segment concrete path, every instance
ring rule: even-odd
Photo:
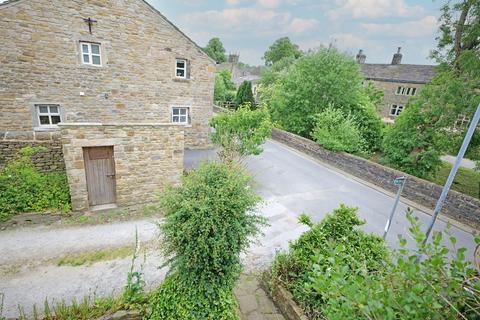
[[[106,247],[120,247],[133,242],[136,228],[143,242],[155,242],[156,228],[154,219],[139,220],[103,225],[70,227],[61,229],[50,226],[24,228],[0,233],[0,293],[5,293],[4,316],[14,316],[18,313],[17,304],[23,305],[28,313],[34,303],[41,307],[45,299],[70,301],[82,299],[86,295],[120,293],[125,283],[127,273],[130,267],[130,257],[75,267],[71,266],[58,266],[50,261],[52,257],[58,257],[66,253],[88,251]],[[265,268],[277,251],[287,249],[289,241],[298,238],[307,228],[297,222],[299,213],[306,212],[318,221],[341,203],[359,207],[360,215],[367,220],[366,230],[381,234],[393,203],[392,196],[363,184],[340,172],[330,169],[306,156],[276,142],[266,142],[264,153],[247,161],[246,165],[256,180],[256,188],[265,200],[258,212],[269,219],[270,226],[263,228],[264,235],[258,239],[242,257],[248,273]],[[164,277],[167,269],[158,269],[164,262],[157,248],[151,248],[147,253],[147,262],[144,273],[149,288],[157,286]],[[404,213],[406,205],[401,203],[387,240],[395,248],[398,233],[408,234],[408,225]],[[458,239],[458,246],[468,247],[467,257],[471,258],[474,247],[473,235],[455,226],[451,231]],[[195,165],[200,157],[213,157],[212,152],[187,152],[186,159]],[[424,227],[430,218],[427,213],[416,211]],[[445,222],[439,220],[436,229],[445,228]]]
[[[461,166],[469,169],[474,169],[476,166],[475,162],[471,160],[467,159],[463,159],[461,163]],[[455,163],[456,157],[454,156],[448,155],[446,155],[441,157],[441,160],[445,161],[453,165]]]

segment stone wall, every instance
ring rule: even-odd
[[[37,153],[32,158],[33,162],[38,169],[43,172],[60,171],[65,169],[65,164],[63,155],[61,142],[59,140],[53,141],[28,141],[8,140],[0,141],[0,168],[11,160],[15,159],[18,155],[19,150],[28,146],[33,147],[37,147],[39,146],[44,147],[48,150]]]
[[[278,129],[273,129],[272,136],[275,139],[311,156],[321,161],[336,167],[355,176],[389,191],[396,192],[397,190],[392,181],[397,177],[402,176],[406,176],[408,180],[402,195],[408,199],[427,207],[433,209],[442,191],[442,187],[427,181],[378,164],[350,154],[334,152],[327,150],[313,141],[304,138]],[[454,191],[450,191],[443,208],[442,213],[473,228],[480,229],[480,200],[471,197]]]
[[[88,210],[89,204],[85,168],[83,153],[83,147],[106,146],[113,146],[116,177],[116,193],[117,205],[121,207],[151,203],[158,201],[158,195],[166,185],[178,182],[183,172],[184,140],[184,126],[169,124],[122,124],[118,125],[100,124],[61,124],[63,149],[70,188],[73,210]]]
[[[215,63],[192,41],[144,0],[18,0],[0,6],[0,29],[2,33],[2,44],[0,48],[0,135],[8,134],[11,139],[31,140],[38,130],[45,129],[39,126],[35,110],[35,104],[59,104],[62,112],[62,122],[143,123],[170,123],[172,106],[190,107],[191,123],[185,127],[185,144],[187,148],[206,148],[209,144],[208,134],[210,129],[208,121],[212,114]],[[101,67],[82,64],[80,46],[81,41],[101,44]],[[175,77],[176,58],[187,59],[190,71],[188,80]],[[95,20],[90,34],[88,25],[83,19],[90,17]]]

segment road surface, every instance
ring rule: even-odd
[[[3,316],[12,317],[18,314],[17,304],[23,305],[27,313],[31,311],[33,304],[42,305],[46,297],[50,300],[80,301],[85,295],[119,294],[125,284],[126,274],[130,267],[130,257],[80,266],[58,266],[51,260],[66,253],[90,251],[100,248],[122,246],[133,242],[136,228],[142,242],[154,242],[157,235],[156,221],[151,218],[96,226],[78,226],[61,228],[49,226],[40,226],[0,232],[0,293],[5,294]],[[242,257],[247,271],[261,269],[268,265],[277,251],[287,249],[289,241],[297,238],[307,228],[297,222],[298,215],[304,212],[310,214],[317,222],[341,203],[358,207],[360,216],[367,220],[365,230],[381,234],[393,203],[391,196],[355,180],[343,173],[330,169],[318,162],[277,142],[268,141],[261,155],[249,158],[245,164],[254,177],[257,191],[265,198],[258,212],[268,218],[271,225],[263,229],[264,234]],[[153,248],[148,253],[144,273],[149,287],[155,287],[163,278],[167,270],[156,268],[163,264],[163,259],[158,253],[158,248]],[[401,204],[387,239],[392,247],[396,247],[397,233],[408,234],[408,224],[404,216],[405,204]],[[454,226],[451,231],[458,239],[458,245],[468,248],[468,257],[472,258],[474,246],[473,235]],[[196,166],[200,159],[214,158],[214,151],[188,151],[185,156],[186,167]],[[419,211],[415,212],[425,226],[431,216]],[[445,222],[439,221],[436,229],[445,228]]]

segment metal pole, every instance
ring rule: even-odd
[[[442,208],[444,202],[450,189],[456,174],[460,166],[462,160],[470,143],[472,137],[475,131],[480,119],[480,104],[479,104],[476,111],[474,116],[471,122],[468,130],[456,159],[454,166],[453,166],[446,183],[443,189],[440,197],[437,202],[436,206],[434,210],[431,222],[427,230],[425,238],[423,244],[425,245],[429,237],[438,216]]]
[[[397,184],[396,181],[402,181],[399,183],[401,183],[399,188],[397,192],[397,194],[394,205],[391,212],[389,219],[388,219],[386,224],[384,233],[383,238],[386,239],[386,237],[391,226],[396,209],[400,200],[401,195],[406,182],[406,177],[400,177],[395,179],[394,183]]]

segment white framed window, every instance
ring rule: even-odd
[[[391,107],[390,111],[390,115],[395,117],[399,115],[403,111],[404,107],[403,105],[399,105],[393,104]]]
[[[86,65],[100,66],[102,65],[101,56],[101,47],[99,43],[80,42],[81,51],[82,55],[82,63]]]
[[[417,89],[413,87],[408,87],[398,86],[396,91],[396,95],[400,95],[415,96],[416,94]]]
[[[41,127],[55,126],[61,122],[61,113],[59,105],[47,104],[38,104],[40,105],[35,105],[35,109],[38,121],[38,125]]]
[[[186,79],[187,77],[187,60],[185,59],[176,59],[175,74],[177,78],[181,78]]]
[[[172,107],[172,123],[187,124],[191,123],[190,122],[190,116],[189,107]]]

